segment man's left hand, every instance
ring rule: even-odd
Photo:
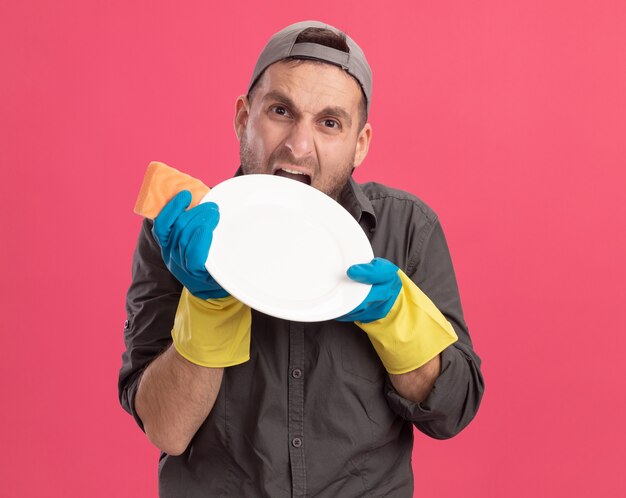
[[[373,285],[363,302],[350,312],[338,318],[337,321],[350,321],[368,323],[386,317],[401,291],[402,283],[398,274],[399,268],[388,260],[379,257],[373,259],[370,263],[353,265],[348,268],[347,275],[353,280],[360,283]]]
[[[369,263],[350,266],[347,272],[348,276],[359,283],[372,284],[372,288],[362,303],[349,313],[336,319],[340,321],[353,321],[367,333],[376,351],[389,374],[403,374],[414,370],[425,364],[458,339],[453,327],[427,296],[418,288],[416,284],[395,265],[384,258],[376,258]]]

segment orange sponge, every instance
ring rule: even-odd
[[[134,208],[134,212],[147,218],[154,219],[159,213],[166,203],[182,190],[189,190],[192,194],[192,201],[190,207],[195,207],[210,189],[201,181],[164,164],[159,162],[151,162],[147,168],[139,194]]]

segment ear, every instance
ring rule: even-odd
[[[248,98],[244,95],[240,95],[236,101],[236,111],[234,121],[234,126],[237,137],[240,142],[246,127],[249,115],[249,110],[250,108]]]
[[[355,168],[359,166],[363,161],[367,155],[372,134],[372,128],[370,124],[366,123],[363,128],[359,133],[357,139],[357,143],[355,152],[354,165]]]

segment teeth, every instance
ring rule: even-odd
[[[284,171],[291,174],[295,174],[306,175],[305,173],[298,171],[292,170],[285,168],[280,168]]]

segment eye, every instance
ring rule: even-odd
[[[289,112],[284,106],[280,105],[274,105],[270,108],[270,112],[271,112],[277,115],[286,117],[290,117],[290,113]]]
[[[324,119],[322,122],[323,126],[324,126],[328,128],[339,130],[341,127],[340,123],[336,120],[332,119]]]

